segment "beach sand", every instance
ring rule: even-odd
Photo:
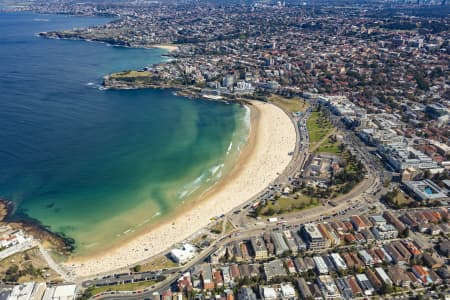
[[[292,158],[287,154],[294,150],[296,141],[296,132],[293,124],[288,116],[279,108],[271,104],[256,101],[252,101],[250,106],[252,120],[249,138],[235,166],[224,178],[211,189],[198,198],[188,202],[181,212],[177,212],[174,216],[169,216],[166,221],[133,239],[103,253],[92,257],[77,257],[68,260],[64,266],[79,278],[84,278],[102,274],[118,269],[130,266],[169,249],[174,244],[185,240],[210,223],[210,218],[226,213],[250,199],[260,192],[275,180],[284,170]]]
[[[172,52],[179,49],[179,47],[175,45],[169,44],[154,44],[156,45],[152,45],[152,47],[166,50],[169,52]]]

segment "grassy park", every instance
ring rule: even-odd
[[[286,98],[278,95],[272,94],[272,95],[269,99],[268,97],[268,101],[282,108],[287,111],[292,112],[304,112],[308,109],[309,105],[307,102],[297,97],[298,98]]]
[[[273,201],[269,201],[268,204],[261,208],[258,214],[259,215],[269,216],[283,214],[291,212],[297,211],[319,205],[320,201],[316,198],[311,197],[304,195],[298,195],[298,199],[287,197],[281,197]]]
[[[146,71],[125,71],[123,72],[113,73],[109,76],[113,79],[130,78],[144,77],[148,77],[152,75],[150,72]]]

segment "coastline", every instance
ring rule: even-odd
[[[14,206],[12,202],[4,199],[0,199],[0,226],[5,226],[15,230],[22,230],[29,235],[38,240],[46,246],[45,247],[62,255],[70,255],[73,248],[74,241],[60,233],[52,232],[38,221],[30,218],[28,219],[17,220],[11,217]]]
[[[211,217],[226,213],[248,200],[265,188],[282,173],[292,158],[287,154],[295,149],[296,135],[295,129],[289,117],[279,108],[271,104],[254,101],[248,101],[251,112],[251,126],[248,141],[241,153],[233,169],[217,184],[197,198],[188,202],[189,207],[184,207],[153,228],[120,245],[105,252],[91,256],[70,258],[63,266],[74,273],[76,277],[87,277],[101,274],[118,269],[129,267],[169,249],[173,245],[183,241],[208,225]]]
[[[180,48],[176,45],[170,44],[156,44],[151,47],[161,49],[168,51],[169,53],[177,50]]]

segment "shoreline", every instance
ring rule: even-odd
[[[251,100],[247,104],[251,111],[251,123],[248,141],[232,169],[226,176],[210,189],[188,203],[189,208],[185,207],[171,215],[155,227],[101,254],[81,257],[71,257],[63,266],[81,278],[103,274],[115,270],[129,267],[170,249],[174,245],[185,240],[204,228],[210,223],[210,218],[218,215],[227,213],[236,207],[249,200],[265,188],[283,172],[292,159],[287,153],[294,150],[296,139],[296,131],[289,117],[279,108],[271,104]],[[277,124],[276,128],[273,124]]]
[[[174,44],[156,44],[152,46],[152,48],[156,48],[165,50],[169,52],[170,53],[179,50],[179,46],[178,46]]]
[[[15,218],[11,215],[14,209],[14,203],[5,199],[0,199],[0,226],[6,226],[16,230],[23,230],[27,234],[38,240],[46,246],[46,248],[50,249],[61,255],[69,255],[73,249],[74,240],[67,237],[64,234],[51,231],[37,220],[30,218]]]

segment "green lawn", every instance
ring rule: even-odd
[[[303,195],[301,195],[296,199],[288,197],[281,197],[273,202],[271,200],[266,206],[261,209],[260,214],[261,215],[269,216],[274,215],[282,214],[294,211],[296,211],[315,206],[319,204],[319,200],[318,199]]]
[[[223,224],[223,220],[216,222],[210,229],[211,232],[214,233],[218,234],[222,232]]]
[[[328,134],[333,130],[333,126],[326,118],[322,116],[320,112],[314,111],[308,119],[306,124],[309,135],[310,149],[316,146],[318,142],[319,142]]]
[[[414,201],[415,200],[413,200],[407,196],[401,191],[399,191],[394,199],[394,203],[398,203],[398,205],[409,205],[410,203]]]
[[[291,99],[283,97],[278,95],[272,94],[272,95],[268,100],[268,101],[281,107],[285,110],[291,112],[304,112],[308,109],[309,105],[308,103],[303,100],[299,98],[291,98]]]
[[[96,287],[92,289],[92,295],[94,295],[105,292],[110,291],[131,291],[142,290],[151,286],[156,283],[153,281],[146,281],[142,282],[139,282],[122,284],[118,285],[106,286]]]
[[[123,78],[129,78],[144,77],[148,77],[152,75],[150,72],[146,71],[125,71],[123,72],[113,73],[109,76],[114,79]]]
[[[318,153],[324,153],[333,154],[337,155],[342,153],[342,152],[339,146],[341,144],[330,137],[324,141],[316,150],[315,152]]]
[[[141,268],[141,272],[153,271],[163,269],[168,269],[173,268],[178,266],[178,265],[166,256],[162,255],[164,256],[159,256],[155,257],[143,264],[142,264]]]

